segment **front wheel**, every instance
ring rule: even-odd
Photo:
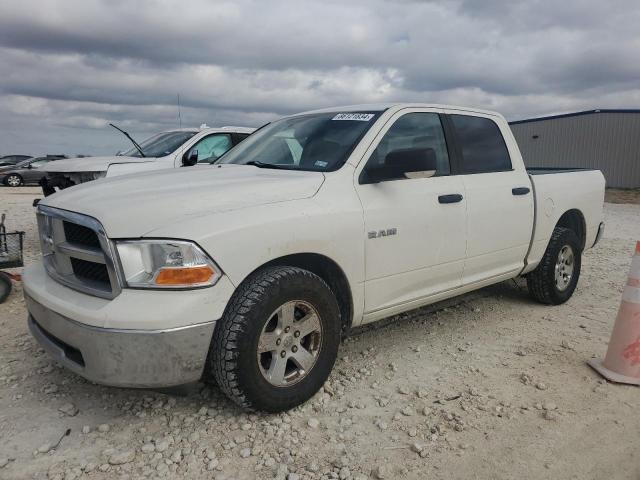
[[[22,185],[23,184],[23,180],[21,176],[16,174],[11,174],[6,177],[4,181],[7,186],[13,187],[17,187]]]
[[[574,231],[563,227],[556,227],[552,233],[551,239],[543,257],[538,267],[527,275],[527,284],[530,295],[536,300],[545,304],[557,305],[566,302],[573,294],[577,285],[581,269],[581,255],[582,249],[580,241]]]
[[[336,359],[340,340],[341,322],[337,301],[329,286],[317,275],[297,267],[270,267],[253,274],[236,291],[215,330],[208,359],[207,372],[212,373],[217,384],[228,397],[243,408],[274,412],[284,411],[304,403],[320,389],[330,374]]]

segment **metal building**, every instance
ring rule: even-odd
[[[595,168],[602,171],[606,179],[608,187],[623,188],[640,188],[640,110],[606,110],[602,109],[509,122],[522,152],[525,163],[528,167],[576,167]]]

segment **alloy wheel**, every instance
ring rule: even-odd
[[[273,386],[284,387],[295,384],[307,376],[316,362],[322,343],[322,326],[319,315],[314,307],[307,302],[300,300],[293,300],[282,305],[271,314],[263,329],[258,342],[257,359],[263,377]]]
[[[16,175],[9,175],[6,180],[8,185],[12,187],[16,187],[21,185],[21,178]]]
[[[574,253],[572,247],[568,245],[564,245],[560,250],[555,267],[555,280],[556,288],[561,292],[567,289],[573,276],[574,268]]]

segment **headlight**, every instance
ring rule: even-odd
[[[130,240],[125,241],[117,241],[116,245],[126,286],[137,288],[189,288],[209,286],[214,285],[221,276],[221,271],[215,264],[196,244],[187,241],[169,240]]]

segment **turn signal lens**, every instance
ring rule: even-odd
[[[159,271],[155,279],[155,283],[158,285],[176,286],[185,285],[191,285],[206,284],[215,275],[215,271],[208,265],[203,265],[199,266],[182,268],[170,267],[163,268]]]

